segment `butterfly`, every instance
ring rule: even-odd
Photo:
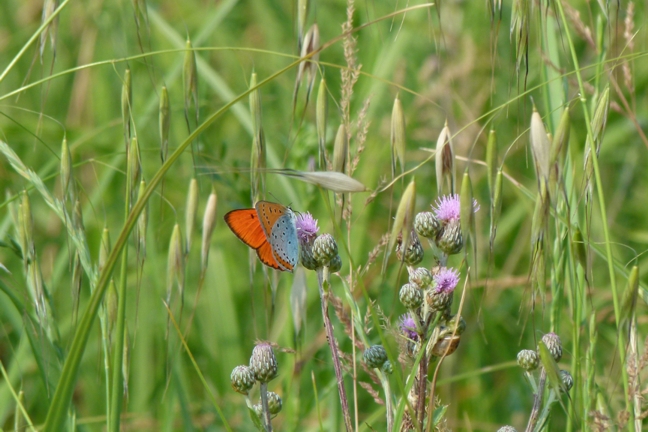
[[[265,201],[258,201],[253,208],[232,210],[224,216],[225,221],[234,234],[247,245],[256,250],[258,257],[265,265],[278,270],[292,272],[298,260],[299,252],[295,213],[290,208],[277,203]]]

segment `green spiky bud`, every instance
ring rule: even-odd
[[[537,351],[525,349],[520,351],[517,356],[518,365],[528,372],[535,370],[539,365],[540,359]]]
[[[458,254],[462,250],[464,243],[459,219],[454,219],[449,221],[447,225],[443,227],[436,240],[436,243],[440,250],[449,255]]]
[[[425,291],[425,299],[430,311],[435,312],[441,312],[445,311],[451,307],[453,299],[453,292],[449,292],[444,290],[438,290],[434,288],[431,288]]]
[[[382,368],[385,363],[388,362],[388,359],[386,351],[382,345],[375,345],[368,348],[363,354],[363,360],[368,367],[373,368]]]
[[[278,366],[274,352],[271,345],[266,342],[261,342],[254,347],[250,361],[249,367],[253,372],[256,378],[259,382],[266,383],[275,378],[278,373]]]
[[[336,255],[329,263],[329,272],[334,273],[340,271],[342,267],[342,263],[341,259],[339,255]]]
[[[561,341],[558,335],[554,333],[547,333],[542,337],[542,341],[546,346],[556,362],[559,362],[562,356],[562,346]]]
[[[402,304],[407,308],[411,310],[414,310],[421,306],[423,299],[423,294],[421,290],[417,284],[409,283],[402,286],[399,293],[399,298]]]
[[[574,380],[572,376],[568,371],[564,370],[560,370],[560,377],[563,384],[567,392],[572,388],[574,384]]]
[[[300,250],[300,261],[303,266],[304,267],[309,270],[316,270],[320,266],[318,262],[314,257],[313,252],[313,246],[312,242],[302,243]]]
[[[253,371],[247,366],[243,365],[239,365],[234,368],[230,376],[232,388],[237,392],[242,394],[247,395],[254,385],[256,381],[255,375]]]
[[[313,246],[313,255],[314,259],[318,262],[320,266],[327,266],[331,260],[335,258],[338,254],[338,248],[335,240],[332,235],[327,233],[319,236],[315,239]]]
[[[438,235],[441,229],[441,225],[440,221],[436,218],[433,212],[420,212],[415,216],[414,225],[415,230],[417,234],[423,237],[431,239],[435,239]]]
[[[399,260],[403,260],[407,265],[412,266],[418,265],[423,259],[424,255],[424,251],[419,239],[415,231],[412,231],[409,240],[409,244],[405,253],[403,257],[403,246],[402,237],[397,238],[397,242],[396,253]]]
[[[411,271],[409,277],[409,282],[417,285],[419,288],[424,289],[428,287],[432,284],[433,280],[433,276],[431,271],[424,267],[420,267]]]
[[[282,399],[277,393],[268,391],[270,392],[267,392],[268,402],[268,408],[271,415],[277,415],[282,409]]]

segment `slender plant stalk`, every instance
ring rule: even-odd
[[[260,382],[260,393],[262,405],[264,421],[266,432],[272,432],[272,428],[271,419],[270,413],[268,405],[267,384],[266,382]]]
[[[592,163],[596,184],[601,220],[601,227],[603,231],[605,243],[606,261],[607,261],[615,315],[615,320],[617,327],[617,338],[618,350],[620,359],[626,409],[631,415],[630,423],[634,431],[634,412],[631,405],[628,392],[629,384],[628,375],[626,367],[626,346],[625,335],[620,326],[620,312],[619,297],[616,285],[615,276],[614,264],[611,246],[603,188],[594,139],[585,90],[580,70],[578,59],[572,39],[571,40],[570,26],[565,16],[561,1],[556,1],[556,6],[565,30],[564,33],[567,39],[574,66],[576,76],[579,86],[580,100],[589,139]]]
[[[347,432],[353,431],[353,428],[349,411],[348,400],[344,386],[344,382],[342,374],[341,365],[337,348],[336,340],[334,336],[333,331],[328,312],[328,294],[324,288],[325,281],[328,283],[324,274],[326,270],[321,268],[317,270],[319,291],[321,303],[322,313],[328,343],[332,353],[334,367],[342,409],[345,426]]]
[[[123,380],[128,378],[122,375],[122,366],[124,359],[124,343],[126,312],[127,275],[128,261],[128,247],[124,247],[121,257],[120,279],[118,291],[118,308],[116,330],[113,347],[112,375],[110,413],[109,418],[109,432],[120,432],[120,418],[123,401]],[[131,204],[131,194],[133,185],[131,185],[131,162],[127,160],[127,169],[125,197],[125,221],[127,221]]]
[[[527,426],[524,432],[533,432],[538,420],[539,416],[545,389],[547,377],[546,369],[542,367],[538,385],[537,390],[534,396],[534,401],[532,409]]]

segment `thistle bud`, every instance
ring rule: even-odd
[[[300,252],[300,261],[303,267],[309,270],[315,270],[320,266],[318,262],[313,255],[313,248],[311,243],[306,243],[301,245]]]
[[[574,384],[574,380],[572,376],[568,371],[564,370],[560,370],[560,377],[563,384],[567,392],[572,388]]]
[[[374,345],[365,350],[363,354],[363,360],[368,367],[373,368],[382,368],[385,363],[388,362],[388,359],[386,351],[382,345]]]
[[[518,365],[528,372],[535,370],[539,365],[540,359],[537,351],[525,349],[520,351],[517,356]]]
[[[336,255],[329,263],[329,272],[334,273],[340,271],[342,267],[342,263],[341,259],[339,255]]]
[[[436,288],[432,288],[425,291],[425,299],[428,306],[432,312],[440,312],[444,311],[449,308],[452,304],[453,298],[453,292],[448,292],[441,290],[437,290]]]
[[[277,393],[268,391],[267,393],[268,401],[268,409],[271,415],[276,416],[282,409],[282,399]]]
[[[415,216],[414,225],[415,230],[417,234],[423,237],[431,239],[435,239],[438,235],[441,229],[441,225],[439,221],[435,216],[433,212],[420,212]]]
[[[507,425],[502,427],[496,432],[517,432],[517,431],[513,426],[509,426]]]
[[[464,243],[460,221],[459,219],[453,219],[444,227],[437,237],[436,243],[440,250],[449,255],[451,255],[459,253],[463,247]]]
[[[560,361],[562,354],[562,346],[561,341],[558,335],[554,333],[547,333],[542,337],[542,341],[546,346],[556,362]]]
[[[254,372],[248,367],[243,365],[239,365],[234,368],[231,374],[231,385],[233,389],[237,392],[242,394],[247,395],[254,385],[256,381]]]
[[[423,294],[421,289],[417,285],[412,283],[409,283],[402,286],[399,293],[399,298],[402,304],[407,308],[411,310],[414,310],[421,306],[423,299]]]
[[[266,383],[275,378],[278,373],[278,367],[275,355],[271,345],[266,342],[261,342],[254,347],[250,361],[249,366],[256,378],[259,382]]]
[[[419,239],[414,230],[413,229],[409,238],[409,244],[405,253],[404,256],[402,251],[403,247],[402,235],[397,240],[397,245],[396,250],[397,256],[399,260],[403,260],[407,265],[414,266],[420,263],[423,259],[424,255],[424,251]]]
[[[335,240],[332,235],[327,233],[319,236],[315,239],[313,246],[313,258],[318,262],[320,266],[327,266],[331,260],[335,258],[338,254],[338,248]]]
[[[420,267],[411,271],[409,277],[409,282],[417,285],[419,288],[424,289],[431,285],[433,281],[433,276],[431,271],[424,267]]]

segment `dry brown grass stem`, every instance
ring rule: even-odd
[[[356,153],[353,159],[349,169],[349,174],[352,175],[355,171],[357,167],[360,160],[360,157],[365,148],[364,144],[365,144],[369,126],[371,122],[367,120],[367,112],[370,105],[370,98],[367,98],[364,103],[362,108],[359,113],[357,121],[356,144]]]
[[[369,383],[363,382],[359,382],[359,385],[364,389],[373,397],[374,401],[380,405],[385,405],[384,401],[379,397],[379,392],[372,387]]]
[[[333,293],[329,293],[329,299],[334,309],[336,315],[343,326],[344,332],[350,339],[354,339],[353,336],[353,328],[351,318],[345,310],[343,303],[340,298],[336,297]],[[355,346],[360,350],[364,351],[366,348],[363,342],[355,337]]]
[[[628,4],[626,12],[626,17],[624,21],[624,31],[623,36],[625,40],[627,49],[631,54],[635,46],[633,37],[634,29],[634,4],[631,0]],[[624,83],[627,89],[631,94],[634,91],[633,80],[630,62],[626,61],[622,63],[622,67],[624,78]]]
[[[563,6],[565,10],[567,17],[572,24],[573,25],[573,29],[593,50],[597,51],[596,43],[593,38],[590,28],[585,25],[582,20],[580,16],[580,12],[572,7],[568,2],[563,2]]]

